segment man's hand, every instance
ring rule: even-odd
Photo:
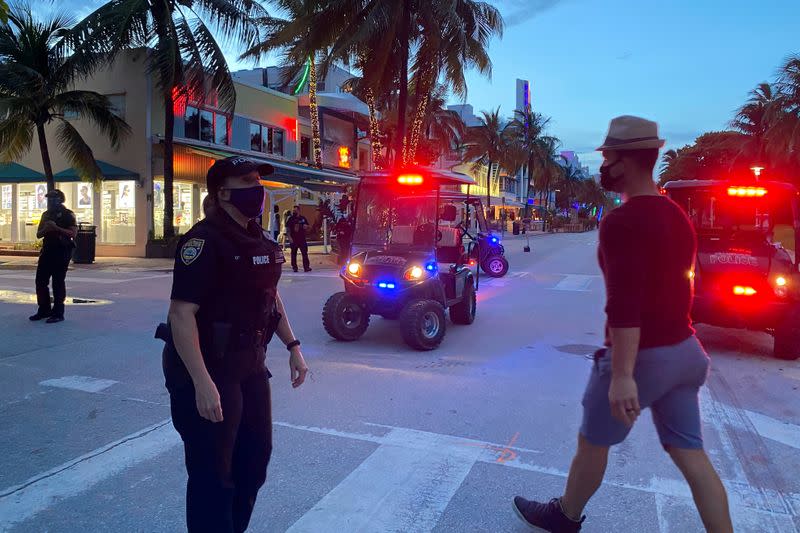
[[[291,378],[293,388],[298,388],[304,383],[308,368],[305,362],[302,354],[298,347],[292,348],[289,362],[290,366]]]
[[[628,426],[632,426],[638,417],[641,411],[638,398],[638,388],[633,376],[612,376],[609,391],[609,400],[611,408],[611,412],[614,417]]]
[[[223,417],[220,396],[215,384],[209,376],[195,385],[196,395],[196,403],[199,414],[204,418],[212,422],[219,422],[223,421]]]

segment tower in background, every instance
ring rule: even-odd
[[[516,79],[516,105],[515,109],[518,111],[523,111],[531,108],[530,87],[530,83],[528,80]]]

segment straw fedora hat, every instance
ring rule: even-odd
[[[659,138],[657,123],[643,118],[627,115],[614,118],[610,123],[608,132],[605,141],[596,151],[613,150],[635,150],[660,148],[664,146],[665,140]]]

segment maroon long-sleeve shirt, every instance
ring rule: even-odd
[[[692,282],[689,274],[694,264],[697,244],[695,232],[683,210],[674,202],[664,196],[640,196],[632,198],[604,218],[600,228],[599,262],[604,275],[607,293],[607,328],[641,328],[640,348],[645,348],[677,344],[695,333],[691,325]],[[608,334],[605,342],[610,345]]]

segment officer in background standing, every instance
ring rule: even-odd
[[[207,172],[209,197],[206,218],[195,225],[181,240],[176,255],[168,325],[160,325],[156,336],[167,342],[163,355],[163,367],[170,398],[173,424],[183,440],[188,477],[186,509],[187,526],[190,533],[239,533],[247,530],[260,486],[264,484],[272,447],[272,427],[269,373],[266,367],[266,346],[275,332],[288,350],[292,385],[295,389],[303,383],[308,369],[287,317],[277,287],[284,259],[281,247],[254,221],[263,211],[264,190],[259,177],[273,172],[271,165],[259,165],[237,156],[217,161]]]
[[[311,271],[306,234],[307,229],[309,226],[308,220],[301,214],[299,206],[295,205],[293,209],[293,213],[287,223],[287,228],[291,241],[291,262],[294,273],[298,271],[297,258],[297,251],[301,250],[304,269],[305,273]]]
[[[42,238],[43,242],[38,263],[35,280],[38,308],[37,313],[29,317],[31,321],[38,321],[47,318],[46,323],[56,323],[64,320],[66,292],[65,279],[74,246],[74,239],[77,234],[77,224],[74,212],[64,206],[65,194],[56,188],[44,195],[47,201],[47,209],[42,215],[37,232],[37,238]],[[53,303],[51,308],[49,284],[51,277],[53,286]]]

